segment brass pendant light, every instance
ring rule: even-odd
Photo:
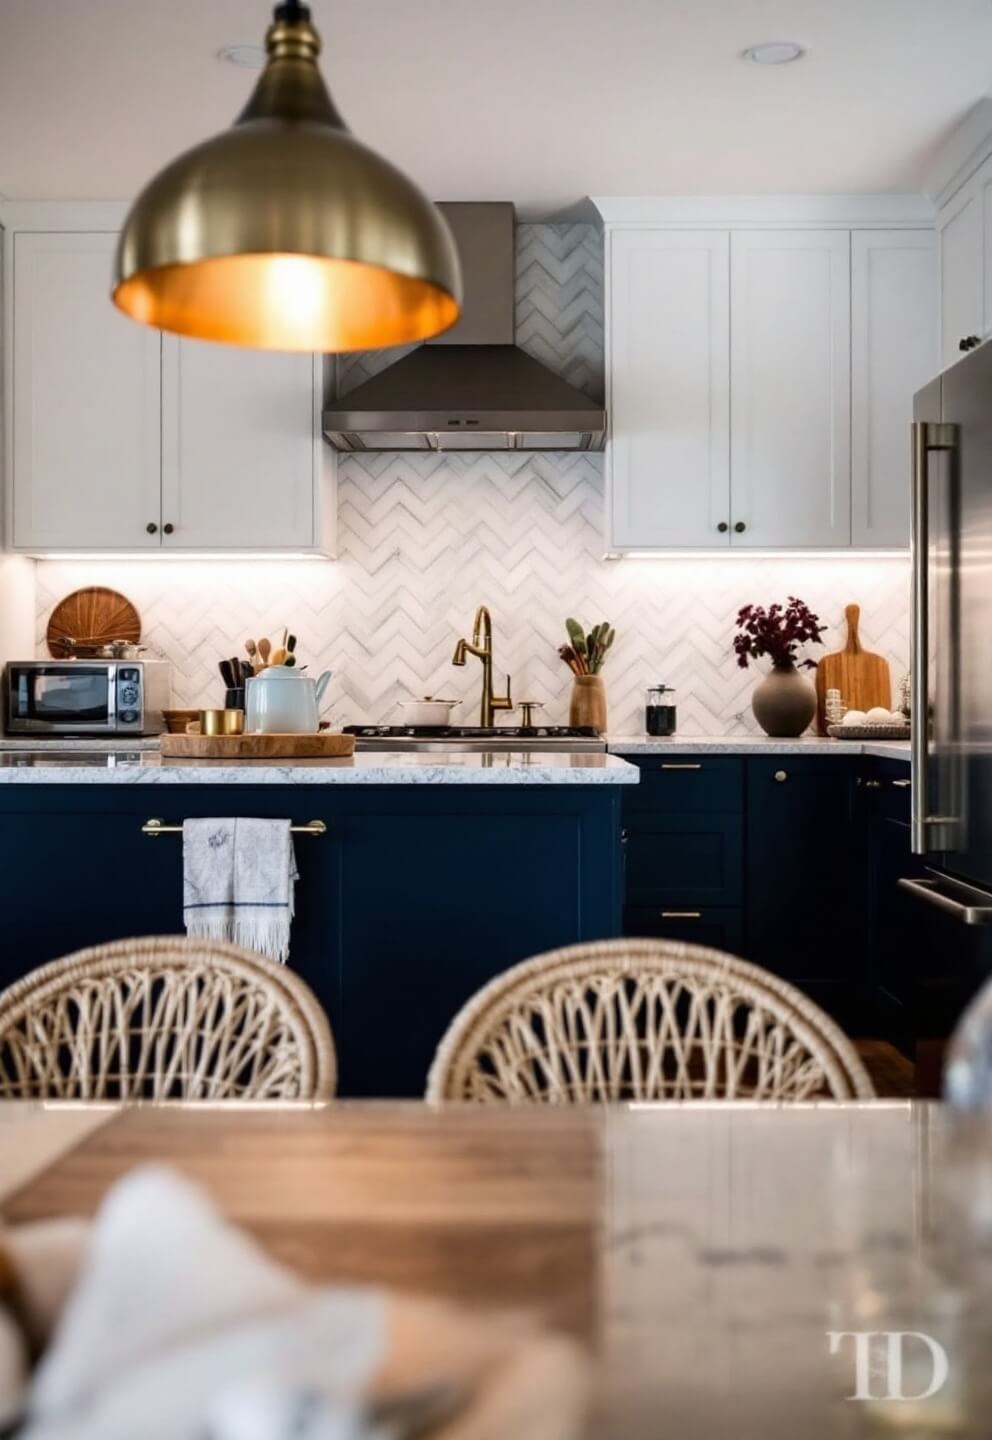
[[[306,6],[294,0],[278,5],[266,37],[268,60],[249,102],[233,127],[176,158],[145,187],[131,208],[121,232],[115,264],[114,303],[135,320],[173,333],[256,348],[326,352],[371,349],[421,340],[449,328],[460,314],[461,282],[455,242],[438,210],[407,177],[348,133],[325,88],[316,62],[321,43]]]

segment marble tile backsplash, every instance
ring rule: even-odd
[[[298,634],[301,657],[315,670],[335,671],[329,694],[335,722],[398,722],[398,700],[430,693],[463,700],[457,719],[476,723],[480,666],[471,658],[463,670],[450,665],[454,642],[469,632],[475,607],[484,600],[493,612],[497,674],[512,673],[514,698],[543,702],[550,722],[567,720],[570,675],[556,654],[567,613],[589,625],[606,617],[617,627],[617,641],[605,667],[612,731],[641,730],[645,686],[660,680],[677,688],[681,731],[704,735],[753,733],[748,699],[757,674],[737,668],[731,649],[736,611],[743,604],[800,595],[828,624],[827,649],[844,644],[843,609],[852,600],[862,605],[862,643],[888,656],[896,685],[909,663],[909,569],[905,558],[670,559],[607,561],[602,560],[602,467],[598,456],[437,456],[380,455],[346,460],[340,479],[340,559],[332,562],[41,562],[37,568],[37,640],[41,649],[48,615],[55,601],[81,584],[108,583],[130,595],[142,615],[144,640],[173,661],[176,704],[218,703],[221,685],[215,661],[242,649],[245,640],[289,626]]]

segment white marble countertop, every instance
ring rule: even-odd
[[[607,736],[609,753],[620,755],[661,755],[667,753],[679,753],[724,755],[792,755],[797,754],[855,756],[861,755],[910,761],[910,742],[906,740],[851,741],[807,734],[794,740],[760,736],[696,736],[677,734],[671,737],[655,737],[644,735],[611,735]]]
[[[359,753],[347,759],[225,761],[221,760],[165,760],[158,754],[118,746],[114,751],[65,749],[50,742],[44,749],[0,749],[0,783],[167,784],[279,784],[302,785],[343,784],[509,784],[513,785],[622,784],[638,783],[638,769],[619,757],[601,753],[491,752],[479,753]]]

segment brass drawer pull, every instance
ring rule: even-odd
[[[660,912],[662,919],[697,919],[701,918],[701,912],[697,910],[664,910]]]
[[[894,787],[899,788],[909,788],[912,783],[910,779],[896,779],[891,782]]]
[[[660,769],[664,770],[697,771],[703,768],[701,763],[671,763],[663,762]]]
[[[776,782],[783,783],[787,781],[788,777],[788,771],[779,769],[774,773],[773,778]]]
[[[183,829],[182,825],[168,825],[158,818],[150,818],[141,827],[142,833],[151,836],[157,836],[165,834],[181,834]],[[322,836],[327,833],[327,824],[322,820],[317,819],[300,825],[290,825],[291,833],[315,836]]]

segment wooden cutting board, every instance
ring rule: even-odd
[[[123,640],[137,644],[141,637],[141,621],[137,610],[127,597],[107,587],[93,586],[72,592],[55,606],[48,623],[46,635],[49,653],[57,659],[72,653],[71,640],[93,647],[112,640]]]
[[[240,760],[294,758],[343,758],[353,755],[355,747],[355,736],[326,731],[318,733],[279,733],[208,736],[197,734],[162,734],[159,743],[162,757],[196,759],[235,759]]]
[[[847,708],[867,711],[875,705],[891,709],[891,681],[889,663],[880,655],[862,649],[859,638],[860,606],[851,603],[845,610],[848,632],[846,647],[840,651],[826,655],[818,662],[816,675],[817,711],[817,726],[819,733],[826,734],[825,713],[826,690],[837,688],[841,693],[842,701]]]

